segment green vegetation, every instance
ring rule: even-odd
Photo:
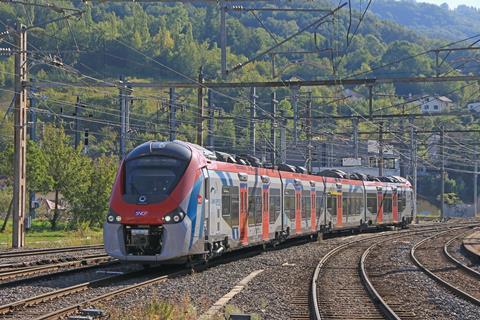
[[[80,227],[73,231],[64,224],[57,225],[57,230],[51,230],[50,225],[47,221],[33,220],[32,227],[26,234],[26,242],[29,248],[44,247],[54,247],[71,246],[95,244],[103,243],[103,234],[101,229],[97,228]],[[0,234],[0,249],[5,248],[10,248],[12,239],[11,236],[11,222],[9,222],[5,232]],[[4,220],[0,220],[0,225],[3,225]]]
[[[411,0],[376,0],[372,8],[372,12],[380,18],[390,20],[405,26],[420,33],[432,38],[447,39],[455,40],[472,36],[480,30],[480,10],[465,5],[461,5],[454,9],[450,9],[446,3],[440,6],[424,3],[420,1],[416,2]]]
[[[109,316],[113,319],[124,320],[130,319],[135,320],[186,320],[193,320],[198,318],[195,308],[191,303],[189,299],[185,297],[183,300],[174,302],[156,299],[156,298],[149,299],[140,306],[132,308],[125,312],[117,308],[111,308],[108,306],[104,306],[108,311]]]
[[[67,210],[55,209],[38,217],[57,229],[66,224],[70,228],[99,227],[108,209],[108,199],[117,165],[119,127],[118,92],[116,88],[96,86],[104,81],[114,81],[122,74],[132,82],[169,81],[190,81],[197,78],[199,68],[203,65],[206,81],[220,81],[219,12],[217,5],[201,3],[170,3],[92,2],[51,0],[52,4],[85,10],[82,18],[46,23],[61,17],[57,11],[43,7],[4,3],[0,3],[0,21],[10,26],[18,19],[26,25],[39,25],[29,31],[29,49],[30,77],[39,82],[55,84],[84,82],[90,85],[83,87],[39,88],[32,96],[36,103],[38,141],[28,143],[27,179],[29,191],[46,194]],[[436,35],[448,29],[442,23],[430,33],[423,32],[439,21],[449,24],[450,38],[471,35],[465,27],[471,22],[471,31],[478,25],[478,12],[462,7],[454,11],[412,3],[382,0],[377,1],[360,25],[358,31],[352,36],[361,15],[358,5],[353,5],[351,25],[348,9],[344,8],[331,20],[305,32],[281,47],[280,51],[319,51],[308,55],[292,53],[276,55],[277,75],[274,80],[414,76],[431,76],[435,74],[435,54],[421,52],[448,44]],[[318,12],[259,12],[258,16],[266,29],[251,14],[229,11],[227,15],[228,68],[246,61],[272,46],[276,41],[294,33],[319,18]],[[376,114],[419,113],[419,106],[408,102],[409,96],[446,95],[455,102],[450,111],[462,112],[468,102],[477,101],[480,89],[479,83],[458,83],[375,85],[374,110]],[[168,104],[166,92],[160,90],[135,88],[131,107],[128,149],[150,139],[168,139]],[[251,134],[245,118],[248,108],[248,89],[230,89],[214,91],[213,102],[223,113],[233,117],[214,123],[215,146],[221,151],[245,152]],[[301,88],[300,114],[305,112],[305,94],[310,91],[315,98],[314,116],[368,114],[367,99],[341,99],[344,87],[330,87]],[[4,217],[8,207],[11,187],[13,126],[11,115],[4,117],[0,113],[0,184],[6,184],[6,189],[0,191],[0,216]],[[193,89],[177,90],[178,120],[177,139],[195,141],[196,102],[197,92]],[[271,58],[267,55],[226,76],[226,81],[261,81],[272,80]],[[480,129],[476,115],[468,113],[460,117],[439,117],[416,120],[415,126],[432,131],[443,125],[448,129]],[[446,189],[452,202],[471,202],[472,179],[468,173],[450,173]],[[0,56],[0,110],[5,111],[12,101],[13,57]],[[324,119],[313,121],[314,141],[322,142],[332,138],[327,133],[351,133],[351,120]],[[268,145],[270,126],[268,119],[270,89],[258,90],[259,116],[265,116],[265,121],[258,120],[257,144]],[[438,71],[447,75],[479,74],[479,64],[458,64],[458,58],[471,58],[470,54],[452,53]],[[434,200],[438,194],[439,176],[419,180],[420,192]],[[276,89],[282,116],[292,116],[293,110],[289,88]],[[333,8],[330,0],[295,2],[296,8]],[[89,129],[88,154],[81,144],[76,150],[72,146],[74,136]],[[427,163],[434,164],[439,161],[431,155],[424,141],[419,142],[419,157]],[[78,95],[80,102],[80,132],[76,132],[72,117]],[[293,120],[287,120],[287,144],[293,140]],[[399,121],[385,123],[385,131],[400,131]],[[378,19],[378,15],[388,19],[398,18],[401,23],[421,32],[417,33],[394,22]],[[478,134],[466,133],[454,139],[478,140]],[[369,89],[360,86],[348,88],[366,97]],[[370,122],[360,123],[359,131],[375,131]],[[292,7],[291,1],[283,0],[266,6]],[[299,139],[305,139],[306,122],[300,121]],[[405,138],[386,132],[385,139],[396,142]],[[465,16],[466,21],[444,19],[444,13],[448,16]],[[466,169],[459,159],[450,163],[450,167]],[[376,134],[363,135],[361,139],[376,139]],[[6,37],[6,45],[13,40]]]

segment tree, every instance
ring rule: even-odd
[[[90,172],[88,184],[88,187],[82,192],[75,193],[73,198],[68,202],[72,205],[73,217],[72,222],[75,227],[84,223],[88,223],[89,227],[95,227],[100,226],[108,212],[109,206],[109,199],[117,170],[118,162],[114,157],[103,156],[91,162],[94,168]]]
[[[75,199],[77,193],[81,193],[85,192],[89,185],[91,168],[89,159],[81,154],[81,150],[75,150],[71,145],[69,137],[65,135],[63,128],[56,128],[52,126],[46,126],[42,146],[46,161],[48,165],[46,173],[51,182],[51,187],[55,194],[55,206],[54,213],[50,220],[52,229],[56,229],[60,213],[58,207],[60,193],[67,201]]]

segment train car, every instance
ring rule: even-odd
[[[195,258],[207,259],[229,251],[250,246],[274,244],[296,237],[316,237],[322,233],[382,226],[405,226],[413,220],[412,189],[410,183],[405,179],[397,177],[378,179],[349,179],[306,174],[304,169],[283,165],[276,167],[264,167],[255,161],[220,153],[215,153],[196,145],[180,141],[166,142],[149,141],[138,146],[127,155],[120,165],[112,191],[109,214],[104,225],[104,245],[108,254],[120,260],[144,263],[169,263]]]

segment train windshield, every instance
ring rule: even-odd
[[[169,195],[180,179],[185,170],[187,165],[187,161],[178,160],[173,158],[157,156],[149,156],[131,160],[126,163],[126,170],[125,191],[127,195]]]

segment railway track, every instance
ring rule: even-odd
[[[248,257],[262,253],[260,249],[252,250],[254,249],[243,252],[227,254],[222,258],[214,260],[207,265],[203,264],[199,264],[190,268],[174,269],[174,267],[168,268],[156,268],[139,270],[96,280],[85,282],[13,302],[5,305],[0,306],[0,319],[64,319],[66,316],[78,313],[81,309],[92,305],[97,302],[107,300],[118,295],[175,277],[186,275],[192,272],[198,272],[206,268]]]
[[[30,297],[0,306],[0,316],[4,319],[30,319],[41,318],[50,319],[54,318],[53,313],[48,313],[44,312],[54,308],[58,303],[59,299],[65,299],[70,297],[72,301],[82,300],[82,294],[92,289],[108,290],[109,286],[114,285],[121,285],[123,282],[123,288],[106,293],[102,295],[94,295],[96,296],[85,301],[95,301],[101,297],[104,298],[110,295],[113,296],[127,290],[132,290],[137,287],[143,282],[145,286],[145,279],[139,283],[130,284],[129,281],[135,281],[136,278],[141,279],[155,274],[162,273],[149,281],[153,282],[155,280],[160,281],[160,277],[164,277],[169,273],[163,272],[159,269],[153,269],[148,271],[142,270],[119,274],[100,279],[85,282]],[[57,310],[58,314],[57,319],[64,315],[78,311],[72,307],[70,311],[63,310]],[[49,316],[45,317],[46,313]],[[75,297],[78,293],[78,297]]]
[[[374,303],[364,288],[361,278],[359,276],[359,268],[363,252],[369,247],[368,243],[377,241],[387,236],[383,234],[369,237],[348,242],[335,248],[325,255],[320,261],[315,271],[311,288],[313,307],[313,313],[314,319],[384,319],[382,312],[378,305]]]
[[[451,236],[451,229],[424,239],[413,246],[410,252],[411,258],[417,266],[421,269],[430,277],[456,295],[480,307],[480,273],[466,266],[453,257],[448,251],[448,245],[457,238]]]
[[[14,251],[0,252],[0,258],[6,258],[21,257],[38,255],[51,254],[71,252],[75,252],[88,250],[92,250],[103,249],[103,245],[86,245],[84,246],[74,246],[68,247],[50,248],[38,249],[26,250]]]
[[[17,264],[13,264],[8,267],[4,267],[0,272],[0,281],[6,281],[4,280],[14,279],[22,277],[31,276],[40,274],[59,270],[72,267],[83,267],[91,265],[98,265],[103,263],[112,261],[112,258],[105,254],[94,255],[84,256],[74,260],[64,262],[60,262],[38,266],[39,265],[27,266],[22,266]],[[67,271],[75,271],[75,269]]]
[[[427,232],[436,232],[445,228],[435,227],[401,232],[401,235],[389,234],[377,235],[345,243],[333,249],[322,258],[316,268],[311,285],[311,318],[316,319],[416,319],[416,315],[409,310],[390,299],[390,295],[395,295],[391,288],[382,288],[382,295],[380,295],[370,278],[367,272],[366,262],[369,255],[381,244],[386,240],[390,241],[417,234],[421,235]],[[308,319],[306,317],[293,319]],[[446,226],[450,231],[450,226]]]

